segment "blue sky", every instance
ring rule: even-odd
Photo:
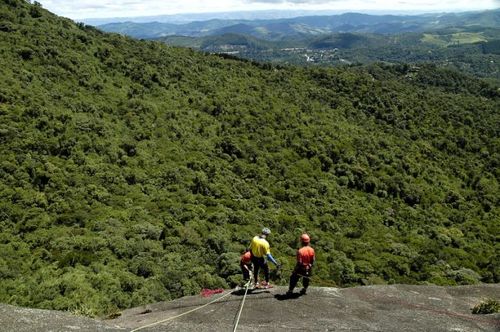
[[[492,9],[500,7],[500,0],[424,0],[420,1],[412,0],[210,0],[189,0],[175,1],[153,0],[63,0],[38,0],[44,7],[57,14],[74,19],[113,17],[127,17],[192,13],[243,11],[276,9],[281,10],[324,10],[347,11],[400,11],[433,12],[440,11],[447,12]]]

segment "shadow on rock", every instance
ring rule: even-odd
[[[281,301],[285,300],[289,300],[296,299],[302,296],[302,294],[298,293],[288,294],[284,293],[286,294],[277,294],[274,296],[277,300]]]
[[[270,293],[270,291],[266,289],[249,289],[247,293],[247,295],[251,295],[252,294],[254,295],[266,293]],[[238,289],[240,290],[236,290],[231,293],[233,295],[240,296],[244,296],[245,294],[245,289]]]

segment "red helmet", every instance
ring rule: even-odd
[[[306,244],[310,243],[310,239],[309,235],[304,233],[304,234],[301,235],[300,239],[302,243]]]

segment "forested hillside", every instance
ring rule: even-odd
[[[23,0],[0,0],[0,261],[0,301],[21,306],[70,310],[89,315],[109,313],[121,308],[198,293],[202,287],[229,287],[240,280],[238,258],[250,239],[265,225],[273,231],[269,238],[274,256],[283,264],[282,283],[287,283],[301,231],[309,232],[318,257],[313,285],[339,285],[399,283],[450,285],[500,281],[499,230],[500,222],[499,187],[500,139],[499,88],[457,72],[428,66],[381,65],[322,68],[281,67],[216,56],[110,34],[56,16]]]

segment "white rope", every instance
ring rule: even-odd
[[[253,277],[254,276],[250,275],[250,280],[246,283],[245,287],[245,291],[239,311],[236,318],[233,330],[233,332],[236,332],[239,322],[240,318],[243,308],[244,304],[247,294],[251,281]]]
[[[163,323],[180,317],[188,314],[203,308],[220,300],[230,295],[231,295],[232,292],[228,292],[228,293],[209,302],[205,304],[193,309],[178,315],[153,323],[136,328],[130,331],[130,332],[134,332]]]

